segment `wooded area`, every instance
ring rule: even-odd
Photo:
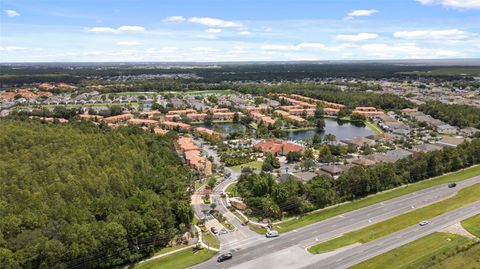
[[[475,107],[466,105],[449,104],[445,104],[437,101],[433,102],[428,102],[420,106],[419,109],[437,119],[439,119],[449,124],[462,128],[469,127],[473,127],[480,128],[480,108]]]
[[[248,170],[243,171],[236,186],[238,192],[245,200],[249,208],[245,213],[262,218],[278,219],[282,218],[282,212],[286,212],[289,216],[301,214],[331,205],[361,198],[365,196],[393,188],[404,184],[413,183],[476,164],[480,163],[480,139],[476,138],[470,142],[466,142],[455,148],[448,148],[423,154],[418,154],[412,157],[408,157],[392,164],[388,163],[380,163],[365,169],[359,166],[355,166],[335,180],[328,176],[318,176],[304,184],[292,178],[288,178],[278,184],[269,173],[255,174]]]
[[[189,227],[193,217],[188,192],[189,176],[174,149],[171,139],[148,134],[136,127],[123,127],[113,130],[84,122],[59,125],[27,120],[0,119],[0,223],[0,263],[8,264],[9,268],[97,268],[105,268],[138,260],[169,242],[180,231]]]

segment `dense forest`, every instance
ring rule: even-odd
[[[420,106],[419,109],[437,119],[439,119],[449,124],[463,128],[468,127],[473,127],[480,128],[480,108],[475,107],[466,105],[449,104],[445,104],[437,101],[433,102],[428,102]]]
[[[180,231],[190,226],[193,216],[190,206],[189,196],[186,192],[189,182],[189,177],[173,147],[171,139],[155,136],[135,127],[123,127],[113,130],[85,122],[60,125],[28,120],[0,119],[0,268],[106,268],[135,261],[165,245]]]
[[[420,154],[400,160],[394,164],[380,163],[369,168],[365,169],[359,166],[355,166],[335,180],[328,176],[318,176],[304,184],[290,177],[278,183],[273,178],[271,174],[267,173],[256,174],[245,168],[237,184],[237,191],[246,202],[249,208],[247,213],[261,218],[280,219],[285,211],[289,215],[303,214],[310,211],[339,203],[356,199],[375,193],[393,188],[404,184],[416,182],[480,163],[480,139],[476,138],[470,142],[466,142],[455,148],[449,148],[424,154]]]
[[[0,85],[16,85],[35,82],[60,82],[74,83],[86,79],[114,79],[119,76],[155,75],[164,74],[194,74],[199,77],[201,83],[216,83],[240,81],[265,81],[272,82],[287,81],[314,80],[330,78],[354,78],[377,79],[387,78],[400,79],[422,79],[422,74],[428,74],[428,80],[436,79],[443,81],[470,81],[474,79],[468,76],[450,75],[440,72],[434,76],[427,72],[433,69],[437,70],[457,68],[470,68],[472,67],[454,66],[447,67],[422,65],[404,65],[384,63],[313,63],[301,62],[267,63],[222,64],[216,63],[207,64],[191,63],[185,63],[181,66],[177,64],[134,63],[128,64],[112,64],[78,63],[59,65],[42,64],[32,65],[25,64],[7,65],[0,65]]]

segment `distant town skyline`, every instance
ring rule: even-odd
[[[0,23],[0,62],[98,62],[159,61],[163,62],[196,61],[202,62],[227,61],[350,60],[480,58],[480,0],[408,0],[396,1],[374,0],[360,1],[348,0],[306,1],[251,1],[196,1],[192,0],[170,1],[115,1],[111,0],[93,1],[56,1],[0,0],[1,8]]]

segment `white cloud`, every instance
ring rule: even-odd
[[[163,22],[170,23],[181,23],[185,21],[186,19],[182,16],[172,16],[168,17],[164,19],[163,18]]]
[[[320,43],[301,43],[296,46],[300,49],[324,49],[326,46],[324,44]]]
[[[200,34],[195,36],[198,38],[205,39],[214,40],[219,38],[214,34]]]
[[[144,27],[140,26],[122,26],[118,28],[117,29],[109,27],[95,27],[89,28],[88,27],[87,32],[98,33],[118,33],[128,31],[144,31],[145,29]]]
[[[117,42],[117,45],[122,46],[135,46],[142,45],[142,43],[135,41],[121,41]]]
[[[442,5],[443,7],[461,9],[480,9],[480,1],[478,0],[415,0],[418,2],[424,5]]]
[[[426,30],[404,31],[396,32],[392,35],[397,38],[408,39],[413,40],[417,39],[438,40],[454,40],[465,39],[472,35],[467,32],[461,30],[455,29],[446,29],[444,30]]]
[[[160,54],[173,53],[179,50],[178,49],[177,47],[163,47],[158,49],[156,48],[149,48],[144,51],[148,54]]]
[[[270,44],[266,45],[262,45],[260,48],[260,49],[270,51],[286,51],[297,50],[298,48],[298,47],[290,45],[283,45],[273,44]]]
[[[140,26],[122,26],[117,29],[120,31],[144,31],[145,29],[144,27]]]
[[[324,44],[320,43],[300,43],[296,45],[292,45],[272,44],[263,45],[259,48],[262,50],[271,51],[295,51],[305,49],[325,49],[326,47]]]
[[[249,35],[252,33],[248,31],[242,31],[238,33],[240,34],[238,35],[243,35],[244,36]]]
[[[20,13],[16,12],[18,11],[12,10],[4,10],[5,13],[7,17],[13,18],[14,17],[20,16]]]
[[[341,34],[336,36],[336,39],[349,42],[355,42],[369,40],[375,39],[379,37],[378,34],[372,33],[360,33],[352,35]]]
[[[206,32],[209,33],[218,33],[222,32],[222,29],[214,28],[209,28],[211,29],[207,29]]]
[[[195,47],[191,49],[194,51],[203,52],[218,52],[219,50],[209,47]]]
[[[357,17],[362,16],[370,16],[376,13],[378,13],[378,10],[372,9],[368,9],[370,10],[354,10],[348,13],[347,16],[349,18]]]
[[[403,43],[391,45],[389,44],[375,43],[362,45],[360,49],[364,52],[365,56],[377,59],[421,59],[444,58],[448,58],[459,57],[464,56],[460,52],[452,50],[447,50],[440,48],[423,48],[419,47],[414,43]]]
[[[227,21],[220,19],[213,18],[207,17],[192,17],[188,19],[189,22],[204,25],[210,27],[216,27],[227,28],[234,27],[232,28],[238,27],[242,27],[243,25],[239,23],[231,21]]]
[[[9,46],[5,47],[0,47],[0,51],[4,51],[8,52],[15,51],[21,51],[26,50],[26,48],[17,46]]]

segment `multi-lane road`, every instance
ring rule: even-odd
[[[193,267],[194,268],[226,268],[230,267],[241,268],[300,268],[304,267],[313,268],[328,268],[324,266],[331,265],[335,268],[342,268],[341,259],[344,264],[351,265],[361,260],[353,254],[365,252],[365,256],[372,257],[391,246],[395,247],[404,242],[395,240],[389,237],[378,239],[385,240],[381,248],[372,246],[377,240],[361,246],[354,246],[350,249],[341,253],[335,252],[327,254],[313,255],[306,252],[305,247],[333,238],[347,232],[353,231],[416,209],[447,198],[453,195],[459,190],[480,182],[480,175],[458,183],[457,188],[449,188],[444,184],[415,192],[353,211],[283,234],[279,237],[274,239],[258,238],[247,239],[222,247],[222,251],[229,251],[233,253],[233,259],[220,264],[213,259]],[[441,215],[439,221],[435,219],[430,226],[422,230],[418,237],[405,230],[400,232],[405,232],[410,241],[421,236],[428,230],[437,228],[446,225]],[[455,222],[476,210],[466,212],[463,208],[452,212],[446,216],[455,216]],[[374,249],[367,249],[370,245]],[[353,256],[346,255],[351,252]],[[419,227],[409,228],[414,229]]]

